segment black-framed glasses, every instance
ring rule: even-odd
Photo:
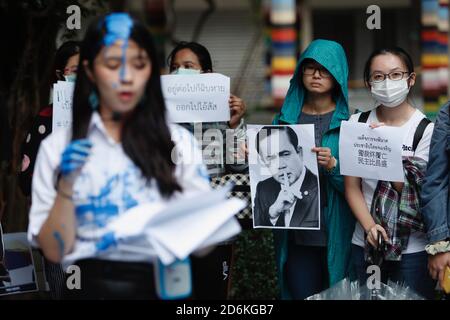
[[[321,66],[308,65],[304,65],[303,67],[302,65],[302,70],[305,75],[314,75],[316,71],[319,71],[319,75],[322,77],[327,78],[331,77],[331,73],[325,68]]]
[[[382,73],[380,72],[376,72],[370,75],[369,82],[372,83],[376,83],[384,81],[387,76],[390,80],[394,81],[398,81],[403,79],[405,74],[409,74],[409,72],[403,71],[394,71],[387,74]]]

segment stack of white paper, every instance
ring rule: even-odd
[[[103,234],[113,233],[118,250],[149,255],[153,258],[156,256],[166,265],[170,264],[176,260],[185,258],[195,251],[217,244],[234,236],[240,232],[241,228],[234,215],[246,206],[245,201],[235,198],[227,200],[226,195],[230,188],[226,187],[220,189],[172,201],[165,204],[146,204],[137,206],[129,210],[110,223]],[[95,242],[78,242],[72,253],[63,259],[67,262],[94,256],[98,253]]]

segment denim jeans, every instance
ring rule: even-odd
[[[417,293],[427,299],[434,299],[434,290],[436,283],[430,276],[427,268],[428,262],[428,254],[424,251],[408,254],[403,254],[401,261],[385,261],[381,266],[381,282],[385,283],[389,280],[401,283],[409,287]],[[361,283],[365,283],[369,275],[366,272],[368,265],[365,261],[364,256],[364,248],[356,245],[352,245],[352,259],[358,279]]]

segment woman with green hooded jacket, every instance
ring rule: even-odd
[[[341,45],[333,41],[319,39],[312,42],[301,55],[280,113],[276,115],[273,124],[314,124],[316,147],[311,150],[317,153],[321,198],[320,208],[321,220],[321,227],[319,231],[307,230],[294,231],[274,230],[275,246],[279,281],[282,299],[304,299],[333,285],[349,275],[350,269],[351,240],[355,221],[344,197],[344,181],[339,168],[339,134],[341,121],[349,119],[347,82],[348,74],[348,67],[345,53]]]

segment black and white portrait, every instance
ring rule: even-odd
[[[320,196],[318,176],[318,169],[315,155],[311,150],[314,146],[314,125],[264,126],[249,125],[247,132],[249,143],[249,158],[252,200],[254,227],[293,229],[301,229],[320,230]]]

